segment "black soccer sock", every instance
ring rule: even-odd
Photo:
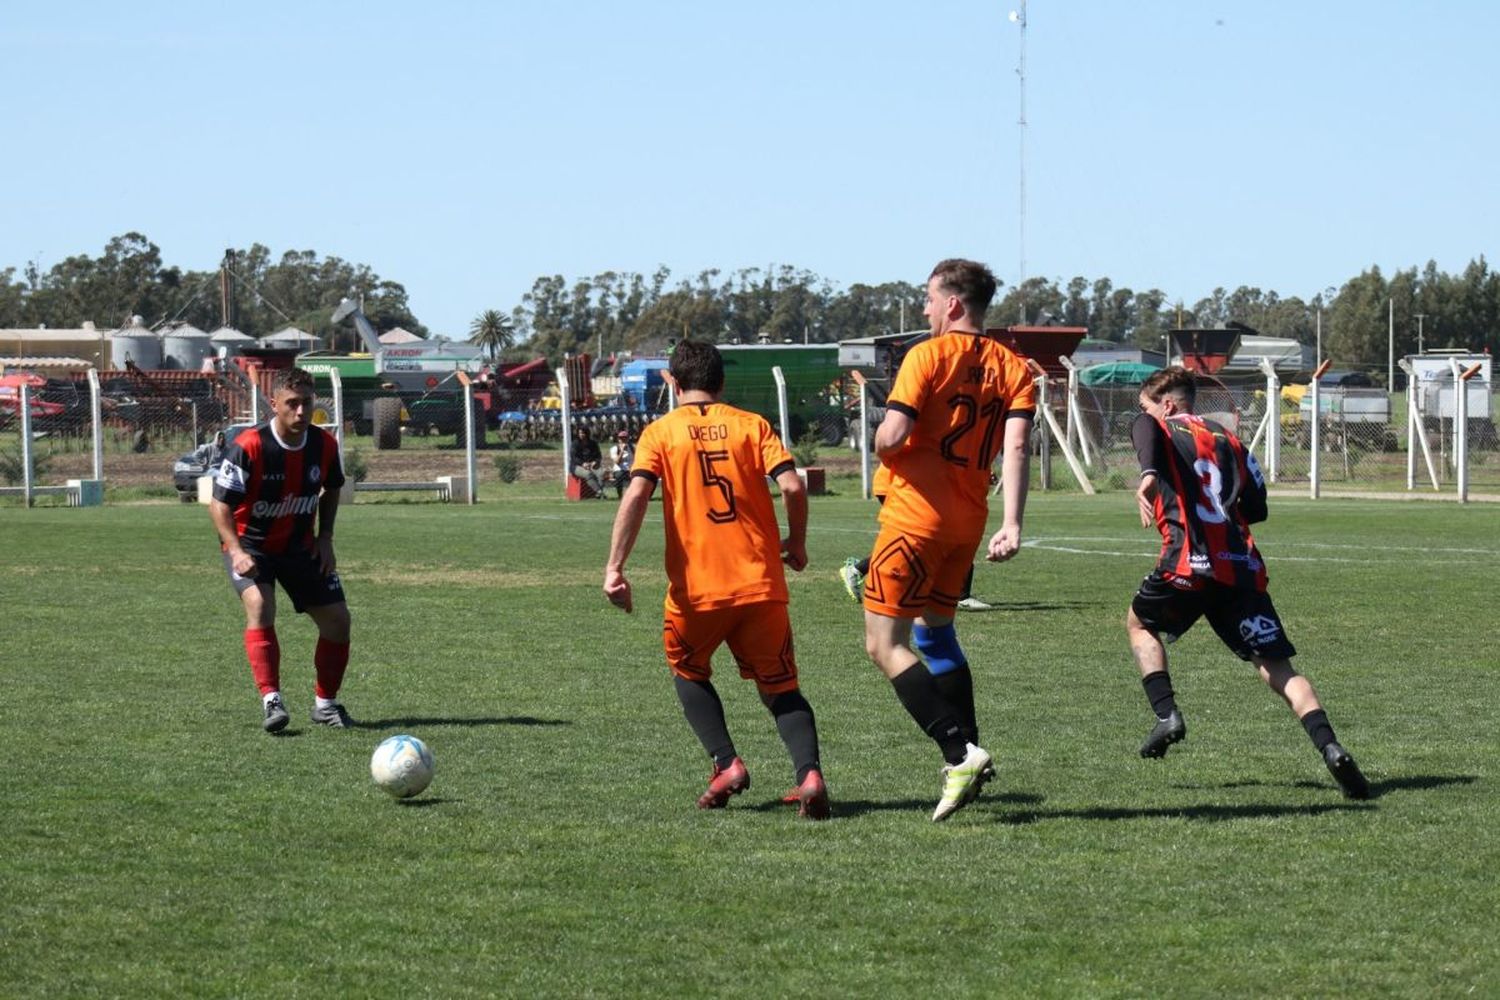
[[[862,577],[868,574],[870,563],[869,557],[868,556],[859,560],[855,567]]]
[[[1141,679],[1147,697],[1157,718],[1166,719],[1172,712],[1177,710],[1170,676],[1166,670],[1149,673]]]
[[[722,768],[728,767],[737,755],[728,731],[721,701],[713,685],[707,681],[692,681],[674,675],[674,686],[688,723],[715,764]]]
[[[795,690],[770,697],[762,696],[775,720],[778,731],[791,759],[798,784],[802,782],[813,769],[821,770],[818,740],[813,709],[799,690]]]
[[[1301,717],[1300,721],[1319,753],[1329,744],[1336,741],[1336,737],[1325,712],[1321,708],[1310,712]]]
[[[966,741],[954,709],[940,693],[934,679],[923,664],[918,662],[891,680],[899,700],[920,728],[938,744],[947,763],[959,764],[966,755]]]
[[[965,579],[962,592],[960,596],[960,600],[969,599],[972,595],[972,587],[974,575],[974,565],[971,563]]]
[[[941,674],[934,675],[934,680],[939,693],[953,708],[960,723],[965,740],[976,745],[980,744],[975,707],[972,674],[969,667],[965,665]]]

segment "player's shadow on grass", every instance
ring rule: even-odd
[[[1479,779],[1473,775],[1411,775],[1370,782],[1370,799],[1374,800],[1394,791],[1423,791],[1443,788],[1447,786],[1471,784]],[[1266,782],[1255,778],[1221,783],[1213,786],[1182,784],[1177,784],[1171,787],[1188,790],[1212,787],[1227,789],[1251,787],[1269,787],[1273,786],[1318,789],[1329,789],[1329,783],[1309,780],[1300,780],[1289,782]]]
[[[1373,808],[1368,805],[1341,801],[1323,804],[1301,805],[1281,805],[1259,804],[1168,807],[1098,807],[1069,810],[993,811],[993,822],[1009,825],[1026,825],[1049,820],[1099,820],[1110,821],[1140,819],[1184,819],[1215,822],[1302,815],[1308,817],[1337,812],[1358,812]],[[991,800],[983,799],[981,804],[989,804]]]
[[[895,811],[912,811],[931,814],[937,797],[921,799],[897,799],[887,800],[841,799],[834,797],[832,804],[834,819],[848,819],[871,813]],[[1036,805],[1045,800],[1042,796],[1021,792],[1008,792],[985,796],[982,801],[986,803],[999,803],[1013,805]],[[770,802],[750,807],[762,811],[795,808],[791,805],[774,800]]]
[[[358,721],[354,723],[354,728],[380,730],[380,729],[451,726],[456,727],[504,726],[546,727],[571,725],[571,720],[555,719],[542,719],[526,716],[482,717],[423,717],[409,716],[384,719]]]
[[[1392,791],[1421,791],[1441,788],[1452,785],[1468,785],[1477,781],[1478,777],[1474,775],[1411,775],[1370,782],[1372,798],[1378,798]]]
[[[961,617],[999,612],[1030,612],[1092,609],[1101,606],[1096,602],[1071,601],[1001,601],[991,604],[988,608],[976,610],[964,610]]]

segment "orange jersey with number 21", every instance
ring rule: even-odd
[[[886,404],[917,422],[903,448],[884,459],[893,477],[880,516],[881,523],[915,536],[937,540],[976,543],[982,535],[987,517],[991,465],[1002,449],[1006,418],[1017,415],[1030,417],[1035,411],[1035,384],[1022,359],[993,338],[972,333],[950,332],[918,344],[905,356]]]
[[[789,599],[781,556],[781,536],[767,480],[795,467],[793,460],[764,417],[721,403],[686,403],[646,427],[640,438],[631,475],[648,477],[662,487],[666,542],[665,560],[669,581],[666,603],[668,610],[704,610],[771,601],[785,603]]]

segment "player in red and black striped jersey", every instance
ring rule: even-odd
[[[280,651],[275,629],[275,588],[278,581],[290,597],[297,612],[309,614],[320,630],[314,660],[316,678],[313,722],[343,729],[353,722],[336,698],[349,657],[350,618],[333,551],[333,531],[341,488],[345,481],[336,438],[310,423],[315,385],[309,372],[293,368],[279,373],[274,382],[271,421],[242,432],[228,447],[214,482],[211,516],[221,542],[223,563],[246,612],[245,650],[263,701],[264,729],[279,732],[290,721],[280,690]]]
[[[1132,426],[1132,438],[1142,470],[1137,499],[1142,527],[1156,526],[1164,541],[1157,567],[1144,579],[1127,615],[1127,634],[1157,722],[1140,750],[1141,757],[1161,758],[1171,744],[1186,738],[1186,727],[1168,675],[1165,647],[1205,616],[1221,640],[1239,657],[1254,664],[1262,678],[1294,711],[1346,797],[1368,798],[1369,786],[1354,760],[1338,741],[1310,681],[1296,672],[1289,661],[1295,653],[1267,592],[1267,571],[1248,526],[1268,517],[1265,480],[1254,458],[1234,434],[1215,422],[1193,415],[1196,387],[1193,374],[1177,365],[1152,374],[1139,394],[1142,411]]]

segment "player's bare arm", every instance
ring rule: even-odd
[[[806,529],[808,517],[808,502],[804,483],[794,470],[789,469],[781,473],[776,479],[787,514],[788,531],[781,544],[785,564],[799,572],[807,566]]]
[[[893,408],[888,408],[885,416],[877,431],[875,439],[875,448],[878,455],[882,460],[902,449],[917,424],[912,417]]]
[[[632,478],[619,507],[612,531],[610,551],[604,572],[603,591],[609,602],[630,614],[633,610],[633,602],[630,582],[626,576],[624,567],[637,539],[655,484],[641,475]]]
[[[992,537],[987,547],[987,560],[995,562],[1004,562],[1015,556],[1020,548],[1024,511],[1029,489],[1029,441],[1032,423],[1029,416],[1011,416],[1005,422],[1002,469],[1003,518],[1001,528]]]
[[[235,573],[243,577],[251,576],[255,570],[255,560],[245,551],[240,542],[229,506],[222,501],[216,499],[210,502],[210,516],[219,537],[231,559],[231,567]]]
[[[325,489],[320,496],[318,520],[319,529],[315,539],[315,554],[322,572],[326,575],[334,573],[336,569],[336,560],[333,543],[334,527],[340,496],[338,491]]]
[[[1136,492],[1136,496],[1141,526],[1147,528],[1153,527],[1155,523],[1155,501],[1157,494],[1157,478],[1155,473],[1149,471],[1142,474],[1139,486]]]

